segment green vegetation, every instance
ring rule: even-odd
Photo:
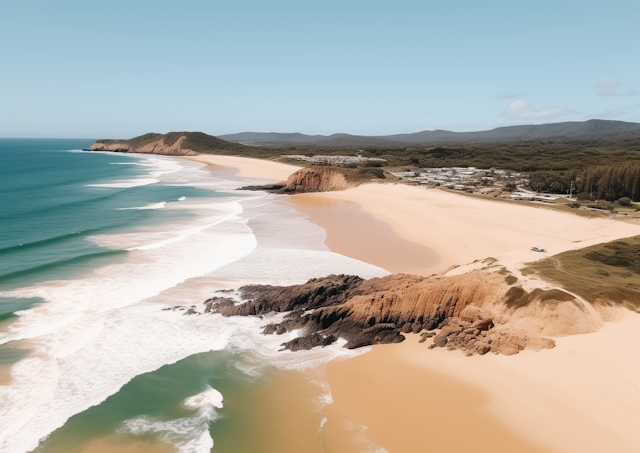
[[[620,204],[628,206],[631,201],[640,201],[640,161],[630,162],[606,165],[600,165],[587,168],[580,176],[579,180],[579,193],[586,198],[614,201],[621,198]]]
[[[353,183],[361,183],[373,180],[386,180],[386,176],[384,171],[382,168],[369,166],[365,165],[355,166],[331,166],[331,169],[343,174],[348,182]]]
[[[557,284],[571,292],[594,304],[613,305],[623,306],[631,310],[640,312],[640,236],[628,238],[564,253],[529,264],[523,270],[523,274],[537,274],[542,278]]]
[[[529,184],[529,188],[537,192],[548,193],[569,193],[571,188],[571,182],[576,180],[576,171],[566,172],[538,171],[528,174]]]

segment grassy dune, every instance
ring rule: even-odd
[[[546,280],[558,284],[588,301],[595,304],[623,306],[633,311],[640,312],[640,235],[624,239],[566,252],[529,264],[523,270],[523,275],[536,274]]]

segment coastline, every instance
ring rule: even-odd
[[[332,361],[325,368],[333,399],[332,414],[326,428],[334,418],[350,420],[367,427],[366,436],[392,453],[422,451],[426,447],[494,452],[563,452],[637,451],[640,446],[632,434],[640,419],[640,391],[635,383],[640,382],[640,365],[627,363],[633,345],[640,341],[640,315],[630,313],[621,322],[609,323],[598,333],[559,338],[556,349],[541,352],[523,351],[515,357],[493,356],[467,357],[458,351],[428,350],[429,343],[418,344],[415,336],[400,344],[372,346],[372,352],[344,361]],[[565,213],[473,198],[414,186],[369,184],[344,191],[295,195],[287,200],[327,232],[325,245],[333,251],[395,271],[428,275],[493,255],[509,268],[547,256],[528,250],[533,245],[549,248],[550,255],[640,233],[638,226],[610,219],[588,219]],[[238,158],[224,162],[237,167],[246,177],[283,179],[296,169],[278,168],[277,178],[271,170],[260,173],[261,160]],[[417,263],[401,259],[413,248],[434,253],[439,260]],[[373,227],[375,235],[362,234]],[[372,244],[372,236],[384,239]]]
[[[205,154],[199,154],[195,156],[179,156],[185,159],[206,164],[209,169],[215,171],[219,171],[224,170],[240,177],[251,178],[276,182],[286,180],[289,175],[303,167],[266,160],[233,156]]]

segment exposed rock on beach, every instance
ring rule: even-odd
[[[286,181],[276,184],[257,186],[246,186],[239,189],[242,190],[265,190],[272,193],[287,194],[318,192],[325,192],[343,190],[347,189],[349,185],[343,174],[329,167],[312,167],[301,169],[291,174]]]
[[[556,336],[597,331],[602,322],[597,313],[572,295],[557,289],[527,291],[500,272],[485,269],[448,277],[435,276],[428,277],[400,274],[366,280],[350,275],[334,275],[310,280],[304,284],[290,286],[252,285],[239,288],[237,295],[240,300],[229,297],[214,297],[205,302],[205,312],[219,313],[225,316],[260,316],[272,313],[287,313],[280,322],[265,325],[262,333],[270,335],[300,330],[299,337],[282,344],[283,348],[295,351],[332,344],[339,338],[346,340],[345,348],[356,348],[369,345],[400,342],[404,340],[404,333],[422,333],[423,341],[432,338],[429,348],[445,347],[451,350],[461,350],[470,355],[491,353],[513,355],[526,348],[534,350],[553,348],[556,342],[545,335]]]

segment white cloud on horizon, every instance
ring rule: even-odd
[[[587,115],[585,115],[584,119],[609,119],[619,117],[627,113],[622,110],[612,110],[608,109],[608,110],[599,113]]]
[[[640,93],[632,89],[627,89],[623,92],[618,91],[620,84],[616,82],[602,81],[592,87],[598,89],[597,96],[636,96],[640,95]]]
[[[537,107],[522,100],[511,102],[507,107],[499,116],[512,120],[520,121],[533,120],[549,120],[559,116],[568,115],[579,114],[578,111],[562,106],[557,105]]]

